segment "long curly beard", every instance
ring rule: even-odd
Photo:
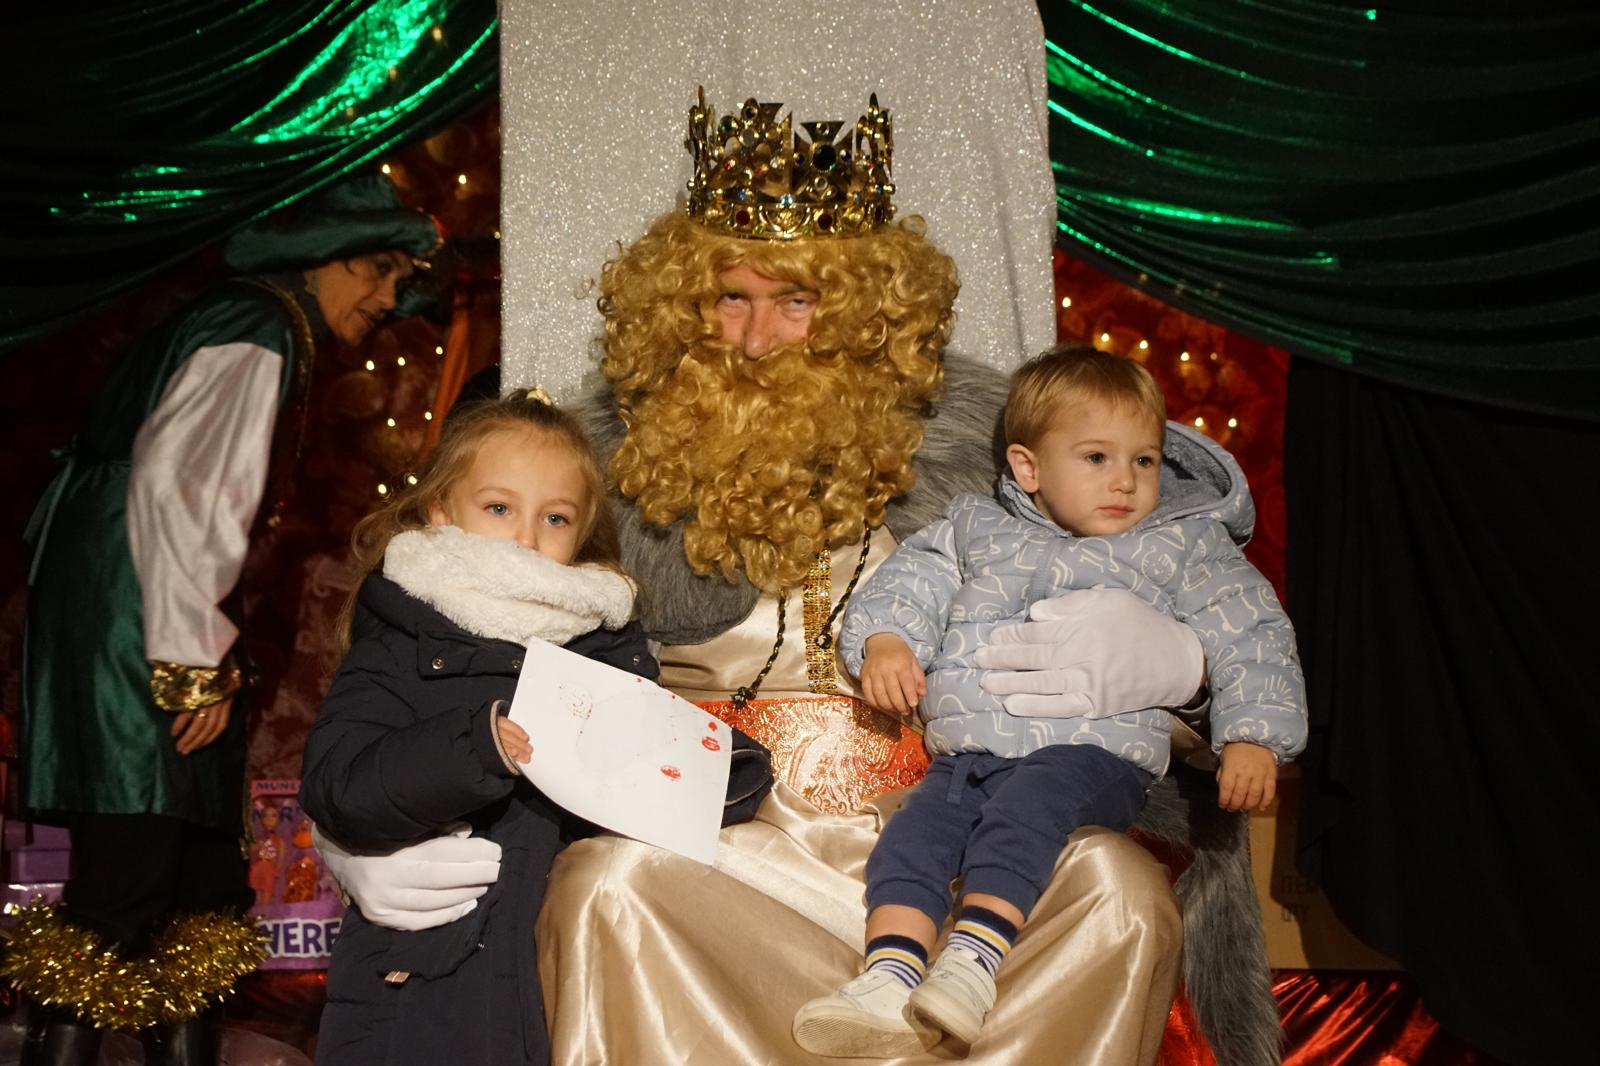
[[[697,573],[717,571],[732,581],[740,570],[758,587],[772,593],[800,583],[820,549],[856,542],[866,527],[882,524],[886,503],[912,485],[911,458],[922,440],[921,408],[930,389],[907,382],[888,359],[819,358],[803,344],[780,347],[753,361],[721,340],[692,345],[663,386],[622,406],[629,428],[609,468],[622,493],[634,499],[645,521],[665,525],[687,514],[684,537],[686,557]]]

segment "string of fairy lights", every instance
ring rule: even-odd
[[[388,480],[381,480],[375,484],[375,496],[386,500],[395,491],[398,484],[415,485],[419,479],[412,469],[406,469],[395,480],[395,486]],[[398,181],[402,178],[399,163],[383,162],[379,168],[381,173]],[[470,185],[468,173],[458,172],[453,181],[459,193]],[[397,430],[401,427],[399,419],[391,412],[383,419],[386,429]],[[433,353],[436,360],[443,360],[447,350],[443,344],[434,344]],[[423,422],[432,422],[435,416],[432,402],[421,414]],[[364,364],[364,369],[370,373],[378,373],[378,363],[369,357]],[[405,368],[408,364],[407,356],[403,354],[395,356],[394,364],[397,369]],[[434,391],[434,402],[437,401],[438,378],[436,374],[432,387]],[[501,233],[497,228],[493,233],[496,240],[501,239]],[[419,459],[418,455],[412,457],[412,463]]]
[[[376,495],[381,498],[387,498],[393,490],[387,481],[379,481],[375,488]],[[407,470],[401,474],[398,480],[409,486],[417,483],[417,476],[413,471]],[[385,427],[391,429],[399,429],[399,423],[396,417],[392,414],[385,417]],[[363,365],[367,372],[376,373],[378,368],[376,361],[368,358]],[[431,406],[422,412],[421,418],[426,422],[431,422],[435,416]],[[400,355],[395,358],[396,368],[403,368],[408,365],[407,356]],[[445,348],[441,345],[434,345],[434,355],[441,360],[445,353]],[[437,380],[433,388],[437,388]]]
[[[423,203],[429,200],[463,200],[470,195],[482,195],[486,188],[493,193],[493,181],[481,182],[461,170],[451,178],[449,170],[425,176],[418,171],[436,170],[434,162],[447,163],[453,152],[441,152],[429,157],[401,158],[380,164],[378,169],[412,195],[408,197]],[[426,445],[422,445],[407,461],[400,474],[385,477],[374,485],[372,493],[380,499],[390,498],[402,485],[417,485],[414,467]],[[432,397],[421,414],[421,423],[432,423],[437,402],[446,340],[432,345],[434,352],[434,381],[429,385]],[[416,427],[416,422],[406,426],[407,417],[394,408],[398,390],[391,386],[386,392],[389,410],[382,413],[382,430],[402,432]],[[365,371],[377,375],[390,367],[389,360],[365,359]],[[395,355],[392,369],[401,370],[409,365],[426,365],[411,355]],[[494,240],[501,238],[501,230],[493,229]],[[493,214],[498,214],[498,203],[493,204]]]

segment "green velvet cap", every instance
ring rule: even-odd
[[[377,172],[350,177],[306,199],[294,208],[249,225],[232,236],[223,248],[228,265],[241,273],[266,273],[312,267],[328,262],[392,249],[422,259],[437,252],[443,243],[442,229],[430,215],[403,205],[392,182]]]

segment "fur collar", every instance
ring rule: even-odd
[[[383,575],[473,635],[526,645],[534,636],[560,645],[600,627],[615,630],[626,624],[632,613],[635,588],[625,576],[597,564],[565,566],[507,540],[482,537],[451,526],[401,532],[391,540],[384,557]]]

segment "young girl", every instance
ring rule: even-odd
[[[550,864],[563,844],[562,812],[521,777],[516,765],[531,758],[531,738],[506,717],[526,642],[536,636],[611,665],[653,678],[658,670],[633,615],[634,587],[620,570],[616,537],[605,508],[600,470],[575,420],[540,400],[518,397],[458,407],[416,483],[356,527],[356,556],[372,570],[355,596],[349,650],[309,737],[304,758],[301,803],[323,832],[351,848],[386,849],[451,830],[490,838],[503,848],[499,878],[474,909],[451,924],[414,933],[378,927],[350,906],[333,953],[317,1052],[318,1063],[455,1064],[546,1063],[548,1054],[532,934]]]

